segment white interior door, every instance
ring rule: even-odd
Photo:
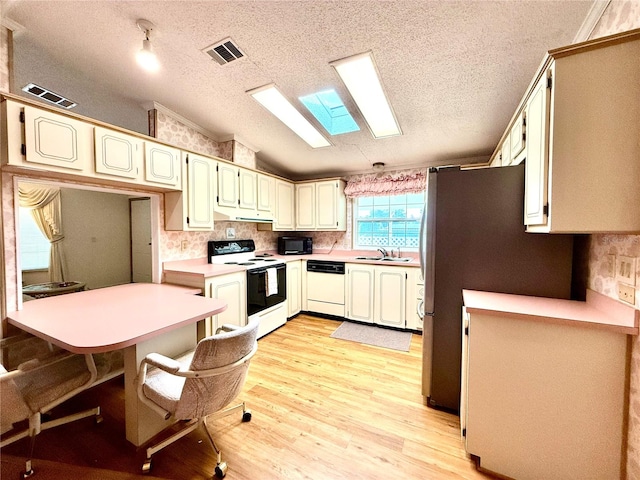
[[[132,273],[132,281],[137,283],[152,282],[152,239],[151,228],[150,205],[150,199],[130,199],[131,223],[131,243]]]

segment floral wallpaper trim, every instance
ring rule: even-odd
[[[349,197],[395,195],[409,193],[419,193],[426,189],[426,169],[412,170],[398,171],[381,175],[377,174],[367,174],[351,176],[347,178],[347,184],[345,188],[345,195]]]

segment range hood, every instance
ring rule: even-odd
[[[256,223],[273,223],[273,217],[271,212],[233,208],[219,207],[214,208],[214,220],[223,221],[247,222]]]

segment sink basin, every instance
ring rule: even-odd
[[[403,262],[407,262],[411,261],[411,257],[384,257],[362,256],[358,256],[354,258],[357,260],[363,260],[382,261]]]

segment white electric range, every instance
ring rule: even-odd
[[[237,265],[247,270],[246,287],[247,314],[249,320],[256,318],[260,320],[258,334],[259,338],[285,324],[287,319],[286,278],[286,265],[283,260],[275,258],[269,253],[255,254],[255,244],[253,240],[232,240],[208,241],[208,263],[214,264]]]

